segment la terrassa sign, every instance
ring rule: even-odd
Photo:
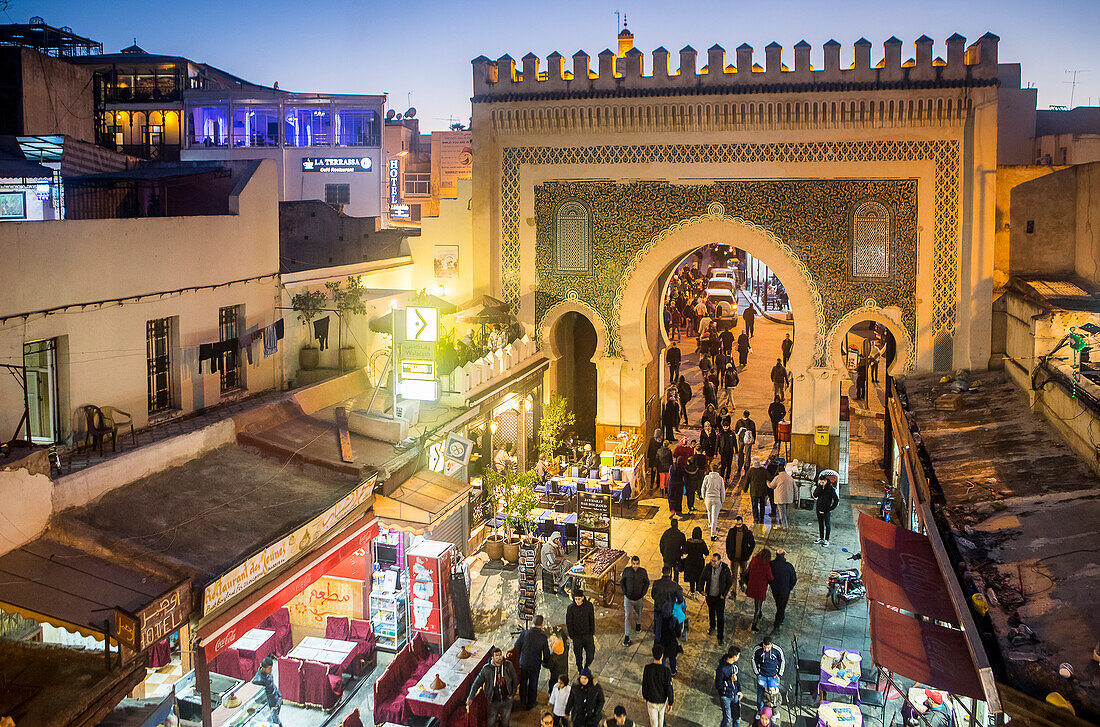
[[[267,546],[204,588],[203,615],[208,615],[257,582],[292,560],[300,553],[307,550],[330,533],[343,518],[365,503],[374,488],[376,478],[371,477],[323,513],[278,541]]]
[[[303,157],[302,162],[302,172],[343,173],[369,171],[372,167],[372,161],[370,157]]]

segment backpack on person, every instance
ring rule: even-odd
[[[752,445],[755,441],[755,437],[751,429],[745,428],[742,431],[742,437],[741,437],[743,445]]]

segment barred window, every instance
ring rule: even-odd
[[[861,204],[854,213],[852,223],[852,276],[856,278],[887,278],[892,272],[892,246],[890,213],[884,205],[873,201],[868,201]]]
[[[584,206],[576,202],[568,202],[558,207],[557,218],[557,267],[559,271],[578,272],[587,272],[589,268],[589,236],[588,211]]]

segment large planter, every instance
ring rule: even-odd
[[[483,544],[483,548],[490,560],[502,560],[504,551],[504,541],[501,535],[493,534],[488,537]]]
[[[357,357],[355,348],[350,346],[339,349],[339,363],[341,371],[348,371],[357,368]]]
[[[504,560],[510,563],[518,563],[519,557],[519,551],[520,539],[514,536],[503,542],[503,550]]]
[[[319,349],[309,346],[307,346],[300,349],[299,354],[299,364],[301,369],[306,370],[315,370],[319,364]]]

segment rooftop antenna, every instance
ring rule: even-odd
[[[1069,108],[1073,109],[1073,104],[1075,88],[1078,82],[1077,79],[1078,74],[1090,72],[1089,69],[1071,69],[1064,72],[1071,75],[1072,80],[1063,82],[1071,85],[1071,92],[1069,104]]]
[[[615,11],[616,19],[616,37],[623,24],[623,14],[618,10]]]

